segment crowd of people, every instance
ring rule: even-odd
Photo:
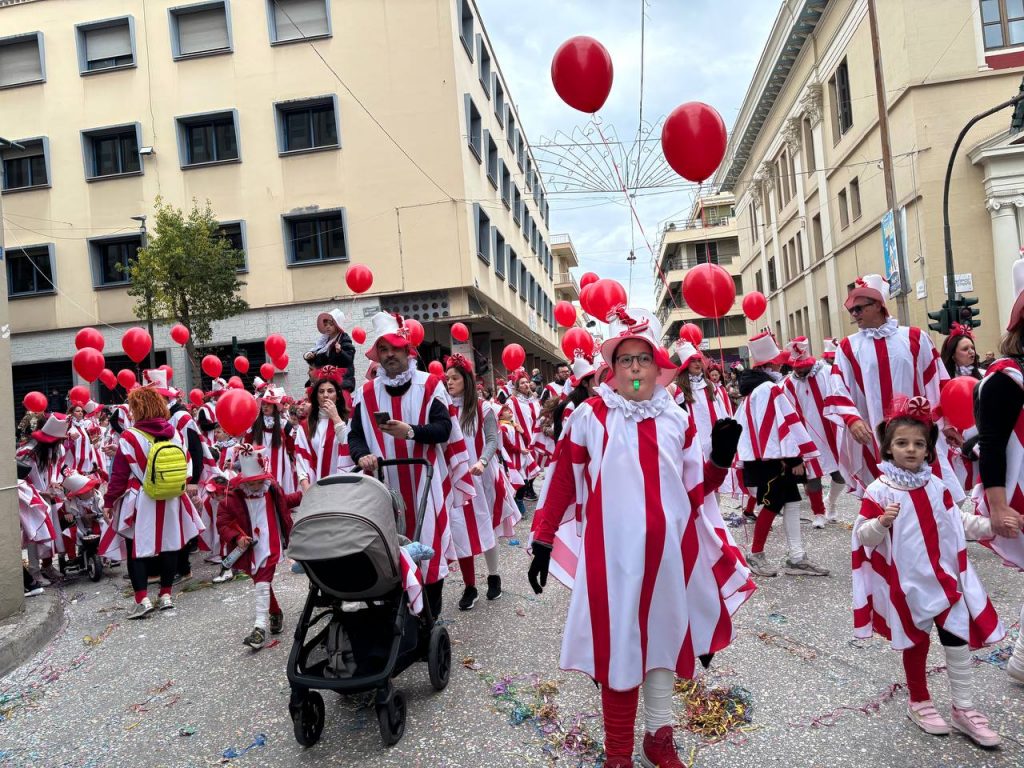
[[[640,765],[682,766],[673,742],[672,694],[675,677],[691,677],[734,639],[732,615],[756,592],[754,577],[828,577],[831,571],[809,555],[799,523],[804,495],[816,529],[837,522],[843,493],[859,500],[851,541],[853,634],[880,634],[901,651],[910,695],[907,716],[929,735],[960,731],[980,746],[995,747],[1001,739],[972,701],[970,649],[1000,641],[1006,632],[967,556],[966,541],[979,540],[1015,569],[1024,565],[1024,267],[1021,260],[1013,273],[1018,297],[996,360],[979,360],[970,328],[956,326],[939,350],[922,330],[901,325],[888,312],[885,282],[875,274],[858,279],[844,304],[858,330],[844,339],[823,339],[820,358],[803,336],[782,344],[768,331],[750,338],[748,365],[726,369],[683,340],[670,352],[662,347],[660,322],[646,310],[616,307],[601,347],[559,365],[552,382],[519,368],[490,387],[461,354],[446,357],[443,376],[428,372],[401,317],[381,311],[374,318],[366,380],[354,381],[353,348],[338,311],[319,316],[306,391],[289,395],[273,383],[255,380],[260,412],[245,434],[229,435],[217,421],[217,403],[230,386],[216,378],[200,407],[186,401],[161,369],[147,370],[121,406],[73,403],[69,411],[26,415],[18,458],[26,596],[62,580],[53,558],[72,561],[85,540],[94,540],[106,566],[123,563],[135,594],[128,619],[174,608],[173,585],[191,575],[190,556],[197,551],[222,566],[215,582],[246,572],[253,584],[254,622],[243,643],[257,650],[285,625],[273,588],[275,569],[286,557],[292,515],[311,483],[344,471],[380,475],[406,502],[398,533],[414,537],[417,502],[425,493],[420,579],[434,614],[441,613],[446,575],[457,566],[465,585],[457,609],[472,611],[479,600],[475,563],[482,554],[487,571],[486,601],[502,597],[497,542],[512,535],[534,501],[528,580],[539,595],[552,574],[572,589],[559,663],[590,676],[601,688],[607,767],[633,766],[633,727],[643,689],[645,728]],[[977,427],[961,433],[940,412],[940,389],[958,375],[977,379]],[[936,710],[928,690],[925,666],[933,624],[944,650],[953,706],[949,722]],[[754,530],[748,553],[737,546],[720,509],[722,497],[736,498]],[[787,554],[777,566],[764,549],[779,516]],[[1024,640],[1018,639],[1008,663],[1009,677],[1024,684]],[[423,458],[434,471],[414,465],[380,465],[381,459]]]

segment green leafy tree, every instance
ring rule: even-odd
[[[155,230],[128,269],[131,283],[128,293],[136,299],[134,312],[141,320],[150,317],[170,319],[185,326],[191,333],[186,349],[192,364],[192,386],[200,386],[200,359],[197,348],[212,342],[212,323],[237,315],[248,309],[248,303],[238,294],[245,283],[238,278],[237,267],[244,262],[244,253],[233,248],[231,242],[223,236],[208,200],[202,209],[195,199],[188,215],[158,197],[155,204],[156,216]]]

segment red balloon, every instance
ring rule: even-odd
[[[212,378],[216,378],[220,376],[223,370],[223,365],[220,359],[214,355],[205,355],[201,362],[202,371]]]
[[[569,328],[576,324],[577,314],[575,307],[570,302],[562,300],[557,302],[554,307],[554,318],[559,325]]]
[[[579,327],[569,328],[564,335],[561,345],[562,350],[567,358],[571,360],[576,356],[588,356],[593,353],[594,345],[594,340],[590,333],[584,329]]]
[[[526,354],[522,346],[515,343],[506,346],[502,353],[502,362],[506,369],[511,372],[519,368],[525,362]]]
[[[69,392],[68,399],[72,406],[82,406],[91,400],[91,394],[89,388],[83,385],[79,385],[71,388]]]
[[[191,390],[189,394],[189,399],[192,404],[198,407],[204,405],[204,394],[201,389],[196,388]]]
[[[274,376],[275,372],[275,366],[271,363],[265,363],[260,366],[260,374],[263,379],[268,381]]]
[[[590,303],[590,294],[593,287],[593,282],[581,288],[580,293],[580,304],[583,310],[589,314],[593,314]]]
[[[588,286],[596,282],[600,279],[596,273],[588,272],[582,275],[579,281],[580,289],[581,291]]]
[[[610,55],[601,43],[589,36],[575,36],[563,43],[554,54],[551,65],[551,77],[555,90],[565,103],[581,112],[594,113],[603,106],[611,90],[613,78],[613,67]]]
[[[259,412],[259,405],[251,393],[241,388],[228,390],[219,398],[215,409],[218,423],[229,434],[236,437],[244,435],[251,427]]]
[[[152,339],[147,331],[141,328],[134,327],[127,330],[122,337],[121,344],[124,351],[129,358],[138,365],[149,353],[152,347]]]
[[[235,369],[240,373],[245,374],[248,372],[250,365],[248,358],[244,356],[240,355],[235,357],[233,364]]]
[[[435,360],[436,361],[431,361],[428,365],[428,372],[434,375],[443,377],[445,374],[444,368],[440,362]]]
[[[236,376],[232,376],[227,380],[227,385],[229,389],[244,389],[244,384],[240,377]]]
[[[117,386],[117,380],[115,375],[111,369],[104,368],[101,372],[98,378],[106,388],[112,390]]]
[[[287,344],[283,336],[279,334],[272,334],[265,340],[265,349],[269,357],[273,360],[278,358],[286,352]]]
[[[36,391],[31,391],[24,396],[23,401],[23,406],[29,411],[42,413],[46,411],[48,406],[48,399],[43,393]]]
[[[589,288],[588,300],[590,307],[590,313],[600,321],[606,321],[610,313],[617,307],[626,303],[627,295],[625,290],[621,284],[614,280],[605,278],[599,280]]]
[[[681,105],[671,112],[663,126],[661,140],[664,156],[671,167],[680,175],[693,182],[702,182],[712,176],[724,157],[727,140],[726,127],[720,115],[713,107],[701,102],[689,102]]]
[[[73,365],[77,373],[84,379],[89,382],[93,382],[98,378],[104,367],[105,363],[103,355],[97,350],[91,347],[86,347],[76,352],[73,358]]]
[[[468,341],[470,334],[468,327],[459,321],[451,326],[451,335],[453,339],[459,342],[464,342]]]
[[[129,369],[123,369],[118,372],[116,378],[119,385],[126,390],[130,390],[137,382],[135,373]]]
[[[272,361],[276,369],[283,371],[287,369],[289,362],[289,357],[287,354],[283,354],[276,358]]]
[[[947,422],[962,432],[975,425],[973,405],[973,391],[978,382],[971,376],[959,376],[944,383],[941,388],[940,395],[940,403],[943,416]]]
[[[735,284],[731,275],[720,265],[703,263],[687,271],[682,284],[682,293],[688,307],[703,317],[715,318],[724,316],[732,307],[735,300]]]
[[[345,279],[348,286],[354,293],[360,294],[369,290],[373,282],[373,274],[369,267],[361,264],[352,264],[346,271]]]
[[[170,330],[170,335],[173,341],[182,346],[183,346],[190,340],[190,332],[185,326],[179,323],[174,325]]]
[[[767,301],[763,293],[756,291],[752,291],[745,295],[742,300],[741,306],[746,317],[751,321],[755,321],[763,315],[767,307]]]
[[[105,345],[105,340],[101,333],[96,329],[91,327],[82,328],[76,335],[75,340],[76,349],[81,350],[87,348],[92,348],[98,351],[102,352]]]
[[[425,330],[421,323],[414,319],[406,319],[404,322],[409,331],[409,337],[410,343],[414,346],[418,346],[424,340],[425,334]]]
[[[351,337],[355,343],[360,344],[364,343],[366,339],[366,334],[365,330],[360,327],[354,327],[351,332]]]
[[[681,326],[679,333],[679,338],[684,341],[687,341],[695,347],[699,347],[703,339],[703,335],[700,327],[693,323],[686,323]]]
[[[159,366],[158,365],[158,369],[166,372],[169,385],[172,383],[174,373],[173,369],[170,365],[164,364]]]

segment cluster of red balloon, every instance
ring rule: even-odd
[[[594,349],[594,340],[591,334],[583,328],[577,327],[573,327],[566,331],[561,344],[561,348],[567,359],[571,361],[576,355],[587,357],[592,356]]]
[[[616,281],[608,278],[599,278],[596,274],[588,272],[583,275],[581,279],[580,303],[584,311],[601,321],[605,322],[616,307],[624,306],[627,300],[627,294],[622,285]]]

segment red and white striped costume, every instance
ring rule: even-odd
[[[193,475],[194,462],[201,461],[204,468],[203,474],[207,474],[206,469],[214,466],[215,462],[204,441],[203,444],[203,455],[199,457],[193,457],[188,447],[187,431],[193,431],[203,439],[197,423],[187,411],[180,410],[171,414],[168,420],[175,430],[185,450],[189,465],[189,474],[190,480]]]
[[[876,339],[863,330],[841,340],[834,362],[842,376],[856,408],[874,432],[884,420],[886,408],[895,395],[924,396],[934,408],[939,402],[940,382],[949,377],[929,336],[916,327],[895,326],[895,321],[890,321],[889,334]],[[877,440],[873,446],[864,446],[854,441],[848,431],[840,437],[840,463],[850,471],[851,490],[858,495],[880,474],[877,465],[880,458]],[[936,450],[939,465],[934,468],[952,494],[954,502],[959,503],[966,497],[948,461],[948,447],[939,423],[940,432]]]
[[[735,418],[743,428],[736,455],[741,462],[800,457],[804,461],[807,478],[822,477],[818,449],[780,383],[766,382],[757,386],[739,405]]]
[[[254,497],[244,496],[244,503],[248,517],[254,543],[250,548],[248,562],[249,572],[252,576],[264,569],[272,569],[280,562],[284,546],[283,541],[284,533],[276,511],[274,499],[269,489],[270,482],[265,482],[266,488],[264,493]]]
[[[364,437],[371,454],[388,459],[421,458],[433,464],[433,474],[419,540],[434,549],[435,557],[421,563],[425,584],[434,583],[444,578],[448,573],[447,561],[457,559],[450,528],[451,510],[476,493],[469,472],[469,454],[458,421],[453,419],[448,443],[428,444],[392,437],[381,430],[374,417],[374,412],[387,412],[391,419],[414,425],[427,423],[431,404],[439,400],[448,411],[451,404],[442,378],[414,370],[408,391],[399,396],[388,395],[383,378],[379,377],[365,383],[358,392],[355,402],[363,406],[359,409]],[[406,505],[405,527],[399,532],[414,539],[416,511],[424,489],[425,473],[422,466],[385,467],[384,483],[399,491]]]
[[[75,471],[83,475],[90,475],[95,472],[105,481],[108,477],[104,461],[98,447],[92,443],[87,430],[93,423],[87,419],[79,421],[72,421],[69,425],[66,445],[67,449],[67,464]]]
[[[26,482],[38,492],[48,506],[53,554],[67,554],[69,550],[74,551],[74,538],[63,534],[59,517],[62,506],[63,493],[61,486],[64,468],[69,466],[69,455],[63,442],[54,453],[54,460],[48,468],[40,468],[30,447],[34,444],[32,442],[18,451],[17,456],[19,460],[29,465],[30,469]]]
[[[501,434],[501,453],[507,469],[509,479],[512,486],[517,491],[525,485],[527,480],[534,477],[538,474],[538,470],[534,455],[529,449],[529,441],[526,436],[518,431],[512,423],[504,422],[499,422],[499,430]]]
[[[39,545],[47,545],[56,538],[49,512],[49,504],[42,498],[34,487],[24,480],[18,480],[17,485],[19,504],[19,519],[22,532],[22,547],[32,543]]]
[[[820,454],[819,461],[823,473],[828,474],[840,470],[838,441],[840,429],[862,418],[849,394],[841,375],[832,366],[819,361],[814,363],[806,377],[801,378],[792,373],[784,379],[783,384],[786,393]]]
[[[412,559],[401,547],[399,551],[400,567],[403,585],[409,604],[410,613],[417,615],[422,611],[423,603],[423,588],[420,570]]]
[[[895,650],[907,649],[926,641],[933,622],[976,648],[999,641],[1006,634],[1002,624],[967,556],[964,524],[949,492],[938,478],[932,477],[925,486],[911,490],[897,488],[884,475],[866,488],[852,540],[854,636],[867,639],[875,632],[890,640]],[[880,516],[891,502],[899,504],[900,510],[882,542],[874,547],[860,546],[856,528]]]
[[[299,490],[299,473],[309,478],[308,468],[311,457],[307,437],[301,427],[290,430],[288,420],[277,417],[265,417],[261,414],[258,418],[273,419],[276,423],[269,427],[265,427],[263,434],[263,445],[266,449],[270,467],[270,471],[284,492],[291,493]],[[280,434],[280,444],[274,447],[272,432],[275,428]],[[249,443],[253,442],[251,430],[244,438],[244,442]]]
[[[469,475],[475,490],[475,496],[468,498],[462,506],[453,506],[450,517],[450,526],[454,547],[459,558],[471,557],[482,553],[495,546],[495,533],[500,531],[500,535],[512,536],[515,524],[522,518],[514,502],[514,492],[495,454],[485,467],[480,477]],[[468,466],[472,467],[478,462],[484,451],[484,430],[483,426],[485,410],[482,404],[477,403],[476,431],[465,440],[468,457]],[[462,398],[451,406],[452,420],[461,424]]]
[[[538,418],[534,421],[531,444],[538,470],[544,469],[550,461],[554,450],[554,438],[544,433],[549,425],[548,418],[540,416],[538,412]]]
[[[203,497],[199,512],[205,529],[200,534],[199,546],[201,550],[210,552],[217,556],[222,557],[228,553],[223,550],[216,524],[217,510],[222,498],[212,493],[206,493]]]
[[[534,451],[534,425],[539,414],[539,405],[534,398],[516,393],[505,402],[512,411],[514,420],[519,424],[523,431],[521,437],[533,454],[533,460],[521,467],[525,480],[531,480],[539,474],[541,468],[539,462],[542,450]]]
[[[204,414],[207,423],[217,423],[216,408],[216,400],[210,400],[202,405],[196,412],[197,418],[200,413]],[[215,430],[211,430],[203,434],[208,444],[213,445],[216,441]]]
[[[708,382],[704,377],[697,380],[691,379],[691,391],[694,402],[687,404],[681,387],[675,397],[675,402],[689,411],[695,424],[702,449],[706,458],[710,456],[711,444],[711,430],[717,420],[732,417],[732,405],[724,389]],[[719,491],[728,494],[739,492],[743,488],[736,469],[730,469]]]
[[[603,385],[599,395],[579,405],[568,424],[545,502],[544,519],[536,528],[541,539],[546,525],[573,521],[578,507],[584,510],[581,545],[562,646],[560,667],[583,672],[613,690],[630,690],[640,685],[649,670],[671,668],[679,677],[693,677],[697,655],[719,651],[729,644],[734,633],[731,615],[755,590],[744,562],[724,546],[701,509],[704,502],[704,461],[693,423],[660,386],[650,401],[630,403]]]
[[[350,456],[348,441],[349,424],[346,422],[336,429],[329,418],[322,412],[311,438],[307,437],[305,430],[300,426],[295,430],[294,445],[295,470],[298,475],[305,475],[311,484],[322,478],[352,470],[355,466]]]
[[[134,557],[139,558],[154,556],[164,551],[177,551],[200,533],[203,524],[188,495],[184,494],[177,498],[160,501],[152,499],[142,491],[142,482],[146,471],[149,443],[132,429],[121,434],[118,449],[128,462],[131,475],[128,488],[119,499],[116,514],[118,535],[134,540]],[[180,436],[176,432],[169,440],[183,448]]]

